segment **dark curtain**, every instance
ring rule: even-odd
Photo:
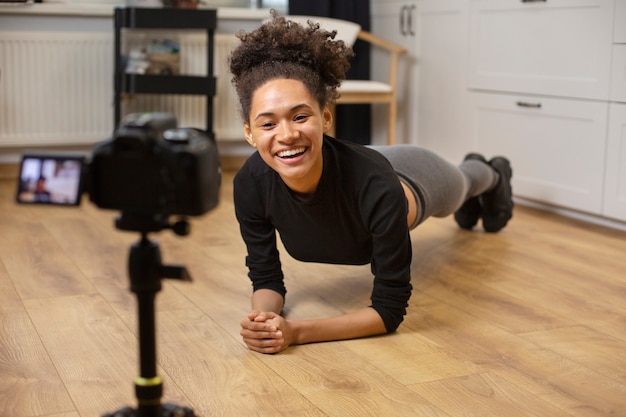
[[[370,10],[369,0],[289,0],[289,14],[296,15],[305,15],[329,17],[351,21],[360,24],[363,30],[370,31]],[[337,138],[368,145],[371,141],[371,106],[367,104],[359,104],[357,105],[338,105],[336,112],[336,134]],[[346,76],[350,79],[370,79],[370,60],[369,45],[362,41],[358,40],[353,47],[356,55],[351,62],[351,67]]]

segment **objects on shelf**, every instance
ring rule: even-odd
[[[127,62],[125,68],[125,72],[129,74],[168,75],[178,75],[180,71],[180,48],[178,43],[169,39],[159,40],[151,40],[150,45],[146,48],[136,48],[131,50],[127,58]]]

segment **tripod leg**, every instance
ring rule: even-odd
[[[160,271],[162,267],[159,246],[142,235],[142,240],[132,246],[129,259],[129,273],[131,281],[131,291],[136,294],[138,305],[139,350],[140,368],[140,374],[135,380],[135,390],[138,403],[138,417],[160,417],[161,413],[160,409],[162,392],[162,382],[156,371],[156,343],[155,302],[156,294],[161,290],[161,280]]]
[[[156,368],[155,318],[154,307],[155,293],[137,293],[139,318],[139,343],[140,365],[140,374],[135,380],[135,390],[139,407],[138,412],[139,417],[145,417],[160,416],[160,401],[162,394],[162,379],[157,375]]]
[[[155,304],[156,295],[161,289],[161,279],[166,272],[176,278],[187,277],[186,270],[178,268],[164,267],[161,262],[160,251],[157,243],[149,241],[144,233],[141,240],[131,247],[129,259],[129,272],[131,284],[131,291],[136,294],[138,305],[140,375],[135,378],[135,391],[139,406],[136,410],[126,407],[112,414],[105,414],[104,417],[195,417],[192,409],[172,404],[160,405],[163,391],[162,379],[157,375]]]

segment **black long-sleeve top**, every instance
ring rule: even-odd
[[[236,214],[248,253],[246,260],[254,290],[271,289],[285,296],[286,292],[276,240],[277,230],[288,253],[297,260],[308,262],[360,265],[370,263],[374,279],[370,305],[381,317],[388,332],[394,331],[403,320],[412,288],[410,281],[411,245],[407,221],[407,208],[406,197],[396,174],[388,161],[380,153],[362,146],[324,136],[323,150],[323,170],[320,182],[312,198],[306,201],[299,200],[284,183],[277,173],[266,164],[257,152],[250,157],[236,175],[234,181],[234,198]]]

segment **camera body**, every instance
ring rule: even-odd
[[[221,174],[218,151],[214,139],[201,130],[190,128],[178,128],[175,117],[168,113],[137,113],[126,116],[112,138],[94,147],[90,161],[83,157],[47,153],[27,154],[23,155],[17,199],[21,203],[38,202],[57,204],[80,204],[80,194],[87,191],[91,201],[100,208],[117,210],[136,216],[201,215],[218,205]],[[80,171],[80,177],[69,180],[73,173]],[[44,182],[49,184],[50,190],[44,190]],[[76,164],[80,164],[80,169],[76,170]],[[76,186],[76,190],[68,189]]]

